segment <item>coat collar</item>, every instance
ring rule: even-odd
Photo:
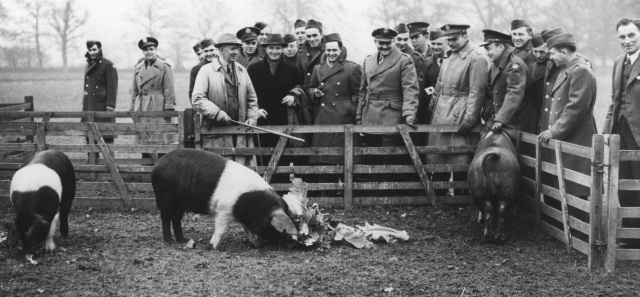
[[[472,46],[470,41],[466,41],[468,42],[458,51],[454,52],[450,50],[447,51],[447,55],[446,56],[447,58],[452,56],[454,54],[459,54],[462,59],[465,59],[473,50],[473,46]]]
[[[567,63],[564,67],[560,72],[552,90],[552,93],[556,91],[563,83],[568,77],[569,74],[577,67],[581,64],[587,64],[587,62],[580,56],[576,56],[574,59]]]
[[[102,54],[102,52],[100,52],[99,56],[94,60],[96,61],[92,63],[93,59],[92,61],[90,54],[87,52],[85,55],[85,56],[87,60],[87,67],[85,67],[85,75],[96,65],[100,63],[102,63],[102,61],[104,58]]]
[[[321,71],[323,76],[322,80],[324,80],[338,72],[344,68],[344,65],[346,61],[347,53],[347,48],[343,46],[341,55],[339,56],[337,61],[334,63],[332,67],[329,67],[326,56],[324,53],[321,57],[321,62],[320,66],[319,71]]]
[[[502,71],[507,67],[508,62],[509,62],[514,51],[514,48],[510,46],[506,46],[506,47],[501,56],[498,64],[497,66],[494,62],[492,67],[491,76],[491,84],[492,86],[499,73]]]
[[[385,57],[381,64],[377,65],[372,75],[371,76],[377,75],[378,74],[390,68],[394,65],[395,65],[402,55],[402,52],[398,49],[396,47],[392,47],[391,52],[387,57]],[[376,55],[372,55],[372,57],[375,63],[377,63],[377,59],[378,53],[374,54]]]

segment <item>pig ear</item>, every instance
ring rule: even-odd
[[[274,227],[281,233],[285,232],[290,235],[296,235],[299,233],[298,232],[290,218],[284,213],[283,212],[279,212],[274,214],[271,221],[271,225]]]

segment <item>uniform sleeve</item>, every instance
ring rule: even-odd
[[[190,73],[190,77],[189,92],[189,98],[191,98],[193,93],[193,89],[195,84],[195,82],[198,72],[199,68],[196,66],[195,66],[191,69]]]
[[[436,83],[435,85],[433,94],[431,95],[431,99],[429,103],[428,110],[428,111],[433,112],[435,112],[435,108],[437,103],[437,101],[442,90],[442,73],[444,70],[444,62],[441,66]]]
[[[505,70],[507,73],[506,80],[507,78],[507,91],[504,100],[503,105],[496,115],[494,120],[504,124],[508,124],[523,100],[527,84],[527,69],[524,64],[514,64]]]
[[[192,104],[195,111],[211,119],[215,118],[220,108],[207,98],[207,93],[210,87],[211,87],[210,83],[208,67],[202,67],[198,73],[195,80],[193,93],[192,98]]]
[[[137,71],[135,67],[134,68],[134,72],[132,85],[130,94],[131,92],[130,110],[133,111],[134,109],[134,105],[136,97],[138,97],[139,91],[136,81]]]
[[[415,110],[417,106],[418,102],[419,85],[416,72],[414,63],[412,57],[402,62],[402,69],[401,80],[403,91],[403,98],[402,117],[410,116],[415,114]]]
[[[591,103],[591,99],[595,98],[596,86],[596,82],[595,77],[589,69],[578,65],[572,73],[569,81],[570,85],[568,103],[561,112],[561,115],[549,130],[556,139],[562,140],[577,127],[588,113]]]
[[[615,77],[616,69],[618,65],[617,61],[614,65],[613,69],[612,78],[612,88],[611,103],[608,110],[606,117],[605,124],[604,122],[603,134],[611,134],[614,106],[615,102],[616,84]]]
[[[469,96],[466,103],[467,106],[465,115],[463,119],[463,123],[469,126],[472,126],[476,124],[478,120],[486,93],[486,88],[488,77],[488,63],[484,56],[478,56],[471,62],[470,69],[470,85]]]
[[[110,64],[106,69],[105,80],[106,78],[106,86],[107,98],[106,105],[115,109],[117,100],[118,80],[118,75],[116,70],[113,64]]]
[[[362,74],[362,68],[360,65],[356,64],[351,73],[350,80],[350,88],[351,98],[352,102],[358,106],[360,85]]]
[[[314,96],[313,88],[314,89],[318,88],[320,84],[318,75],[320,65],[316,65],[313,70],[311,78],[309,84],[308,89],[306,90],[310,100],[314,103],[318,103],[319,102],[319,98],[315,99],[317,98]]]
[[[164,104],[164,110],[171,109],[175,109],[175,99],[176,101],[175,94],[174,83],[173,72],[171,67],[166,67],[165,72],[163,84],[163,94],[165,99]]]
[[[244,72],[245,78],[247,82],[247,113],[246,115],[247,119],[252,119],[257,120],[258,102],[258,100],[257,95],[248,72]]]
[[[357,106],[356,111],[356,120],[360,120],[362,116],[363,107],[363,103],[364,105],[368,90],[368,84],[366,70],[367,69],[366,62],[367,61],[366,57],[363,63],[363,72],[361,76],[361,79],[359,89],[359,97]]]

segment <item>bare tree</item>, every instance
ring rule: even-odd
[[[438,24],[445,22],[449,13],[458,9],[453,1],[443,0],[392,0],[390,1],[382,0],[376,4],[379,8],[372,17],[381,18],[390,29],[400,23],[408,23],[421,21],[430,23],[433,29]]]
[[[28,16],[26,18],[25,23],[29,23],[30,30],[29,34],[33,39],[35,43],[35,49],[38,61],[38,67],[43,69],[44,54],[41,47],[41,38],[47,35],[43,27],[42,28],[42,23],[45,19],[50,8],[50,2],[45,0],[26,0],[19,2],[22,6],[27,12]]]
[[[71,42],[79,37],[78,31],[86,22],[88,15],[87,10],[81,15],[79,15],[73,5],[75,1],[71,0],[67,0],[65,4],[62,8],[53,8],[49,14],[50,24],[55,31],[56,35],[56,40],[61,50],[63,62],[63,66],[66,70],[68,64],[67,55],[70,43]]]
[[[218,7],[223,7],[224,3],[220,0],[210,0],[208,1],[202,1],[194,2],[192,8],[191,26],[192,37],[198,40],[202,40],[206,38],[213,38],[219,33],[224,31],[229,20],[228,15],[223,13],[216,15],[212,15],[212,12],[219,11]]]
[[[163,1],[146,0],[144,1],[136,1],[136,8],[132,11],[134,12],[127,17],[129,21],[141,29],[150,37],[159,38],[165,29],[170,28],[173,24],[171,13],[171,7],[170,3]]]

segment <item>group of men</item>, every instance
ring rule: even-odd
[[[372,37],[378,51],[366,57],[362,66],[347,60],[347,52],[338,33],[325,35],[321,22],[312,19],[306,22],[298,20],[293,24],[294,34],[273,34],[271,27],[262,22],[220,36],[217,40],[205,39],[193,47],[201,62],[191,70],[189,96],[193,109],[203,115],[203,126],[222,126],[237,121],[252,125],[302,125],[351,124],[374,125],[416,124],[457,125],[457,132],[435,133],[413,138],[419,145],[442,146],[476,145],[479,140],[478,133],[470,133],[477,125],[497,133],[514,130],[538,134],[541,142],[555,139],[590,147],[592,135],[596,133],[593,111],[596,95],[595,75],[589,60],[578,52],[576,37],[562,28],[548,28],[536,33],[527,20],[512,20],[509,34],[489,29],[483,30],[484,40],[480,47],[472,44],[468,37],[469,25],[447,24],[431,31],[427,22],[415,22],[373,30]],[[616,32],[626,54],[616,60],[613,77],[614,93],[604,132],[622,135],[622,149],[640,149],[640,116],[635,116],[640,104],[633,99],[640,91],[640,62],[636,63],[640,46],[640,20],[624,18],[616,22]],[[138,43],[146,57],[135,66],[130,111],[174,110],[175,100],[171,67],[155,53],[159,42],[149,36]],[[100,42],[88,41],[85,99],[86,111],[94,100],[113,110],[117,86],[109,86],[117,76],[112,64],[101,56]],[[252,138],[208,135],[203,141],[204,147],[250,147],[256,145]],[[397,134],[364,134],[366,146],[403,146],[403,139]],[[469,164],[471,154],[432,154],[425,160],[431,164]],[[344,139],[342,134],[315,134],[309,139],[312,146],[342,147]],[[568,155],[564,162],[570,169],[589,174],[590,163],[580,158],[572,159]],[[309,163],[341,164],[343,159],[336,156],[312,156]],[[640,179],[640,167],[626,164],[620,178]],[[386,156],[373,162],[388,165],[406,162],[405,156]],[[265,135],[256,139],[261,146],[276,146],[277,136]],[[568,185],[569,192],[579,197],[588,195],[588,189]],[[453,172],[454,181],[466,181],[466,172]],[[432,175],[433,180],[450,180],[450,173]],[[256,159],[236,159],[245,165],[255,164]],[[621,204],[639,204],[634,195]],[[555,162],[551,153],[545,160]]]

